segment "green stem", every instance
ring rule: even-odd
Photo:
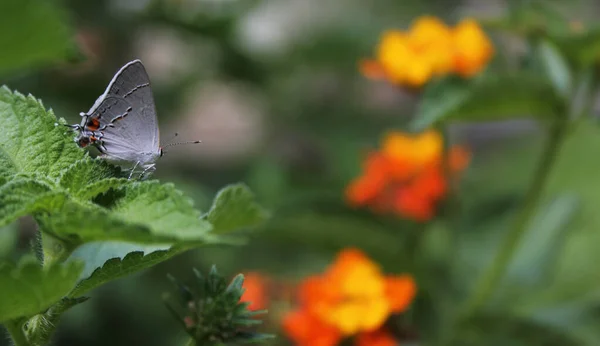
[[[77,246],[74,244],[64,240],[58,238],[51,235],[47,232],[41,232],[42,228],[43,227],[39,226],[40,232],[39,236],[41,237],[41,247],[43,255],[43,265],[46,267],[51,265],[55,263],[63,263],[71,254],[75,250]]]
[[[494,289],[505,274],[511,259],[519,243],[526,231],[531,219],[535,212],[539,201],[541,197],[552,167],[567,131],[567,118],[563,117],[556,120],[550,129],[549,136],[542,155],[541,160],[534,174],[533,181],[526,195],[524,205],[520,213],[515,221],[515,224],[506,237],[493,261],[474,290],[459,318],[463,321],[471,317],[475,311],[479,309],[490,297]]]
[[[12,320],[11,321],[7,321],[4,325],[9,334],[14,346],[29,346],[30,344],[24,333],[22,329],[22,323],[18,321]]]

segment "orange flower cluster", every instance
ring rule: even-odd
[[[393,337],[381,327],[391,314],[406,311],[416,292],[416,286],[412,278],[406,275],[396,276],[384,276],[378,266],[357,249],[348,249],[341,252],[334,263],[322,274],[307,278],[299,287],[298,298],[301,307],[284,317],[283,326],[288,336],[299,345],[324,346],[336,345],[343,337],[356,336],[357,346],[377,345],[386,346],[396,344]]]
[[[349,203],[355,206],[369,205],[375,211],[385,213],[392,212],[417,221],[428,221],[434,216],[437,202],[445,196],[448,188],[448,178],[445,174],[443,146],[442,136],[437,131],[430,130],[421,134],[413,136],[398,132],[393,132],[384,137],[381,151],[370,153],[365,161],[362,175],[349,184],[346,190],[346,197]],[[451,148],[447,156],[449,173],[453,176],[464,169],[470,161],[470,153],[459,145]]]
[[[239,302],[246,302],[250,304],[248,307],[249,310],[261,310],[266,309],[268,304],[267,283],[267,278],[261,274],[257,272],[249,272],[244,274],[244,280],[243,287],[245,290]]]
[[[380,41],[375,59],[362,62],[361,69],[364,75],[373,78],[385,78],[396,84],[403,84],[415,87],[420,87],[433,77],[455,73],[465,77],[471,77],[483,69],[491,58],[494,50],[491,42],[475,20],[471,19],[464,19],[455,28],[450,28],[435,17],[425,16],[417,19],[412,25],[408,32],[393,30],[388,31],[383,34]]]

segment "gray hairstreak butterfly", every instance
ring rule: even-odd
[[[158,124],[154,101],[149,78],[143,65],[140,60],[133,60],[122,67],[115,75],[104,92],[95,102],[88,112],[80,112],[82,119],[81,124],[67,125],[78,132],[75,141],[81,148],[93,144],[101,153],[100,157],[110,162],[131,170],[129,178],[137,168],[142,170],[140,177],[155,170],[156,161],[163,155],[163,149],[160,145]],[[196,143],[201,141],[191,141],[193,142],[175,143],[166,146],[179,144]]]

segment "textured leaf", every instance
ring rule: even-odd
[[[46,214],[36,215],[35,218],[39,225],[41,230],[79,243],[104,240],[104,241],[113,240],[129,241],[142,243],[163,242],[167,240],[154,238],[149,229],[145,225],[129,223],[116,217],[105,209],[91,205],[85,205],[71,201],[67,201],[63,206],[54,213],[50,214]]]
[[[61,300],[54,304],[42,314],[35,315],[26,322],[24,327],[26,336],[31,345],[46,345],[54,332],[63,313],[71,308],[88,300],[88,297],[83,297],[74,299],[63,297]]]
[[[65,14],[57,8],[57,3],[39,0],[2,0],[0,4],[0,32],[11,33],[0,36],[0,46],[3,52],[0,56],[0,73],[4,73],[10,70],[36,66],[62,60],[68,57],[73,49],[73,45],[70,40],[72,36],[67,28]]]
[[[6,225],[25,215],[44,210],[47,212],[59,210],[62,206],[66,199],[66,195],[60,192],[53,192],[48,184],[29,179],[18,178],[8,182],[0,187],[0,226]]]
[[[2,290],[0,297],[0,322],[20,317],[29,316],[42,312],[52,304],[58,301],[72,289],[76,282],[82,269],[81,263],[75,262],[64,265],[52,265],[43,269],[36,260],[31,258],[26,258],[17,265],[6,263],[0,264],[0,286]]]
[[[477,80],[469,81],[463,80],[453,77],[443,79],[427,87],[425,91],[417,114],[411,125],[414,130],[423,130],[443,120],[455,121],[455,120],[476,122],[498,120],[522,117],[551,117],[556,113],[558,101],[552,87],[544,78],[520,74],[518,75],[486,75]]]
[[[185,248],[180,248],[174,247],[169,249],[153,251],[146,254],[142,251],[137,251],[131,252],[122,258],[120,257],[115,257],[108,260],[100,267],[99,267],[90,275],[81,280],[73,290],[69,294],[70,297],[78,297],[93,289],[105,283],[150,267],[166,260],[186,250]]]
[[[6,153],[0,148],[0,177],[6,177],[10,175],[16,174],[16,168]]]
[[[265,221],[268,217],[268,213],[254,201],[253,194],[245,184],[236,184],[224,188],[218,193],[212,206],[205,218],[212,224],[214,233],[225,233],[244,228],[256,226]]]
[[[2,131],[0,131],[0,150],[3,162],[9,161],[13,172],[30,175],[48,181],[54,181],[59,177],[63,169],[68,168],[73,162],[84,157],[84,151],[77,147],[68,136],[69,131],[59,126],[54,126],[56,119],[52,111],[46,111],[41,103],[32,96],[25,96],[16,92],[12,93],[7,87],[0,87],[0,121],[2,125]]]
[[[171,184],[160,184],[156,181],[146,181],[133,183],[118,190],[124,193],[124,197],[118,200],[113,210],[115,215],[129,222],[146,225],[154,235],[178,239],[182,241],[191,241],[202,240],[203,236],[211,230],[211,224],[200,218],[200,212],[194,209],[192,200],[184,195]]]
[[[67,170],[61,175],[59,185],[68,191],[73,195],[84,200],[88,200],[99,194],[107,191],[111,188],[119,186],[127,182],[127,179],[119,179],[114,177],[119,176],[120,172],[119,168],[110,164],[103,160],[97,159],[93,159],[87,156],[82,160],[77,161],[67,168]]]

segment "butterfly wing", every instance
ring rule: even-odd
[[[140,60],[134,60],[121,68],[109,84],[105,92],[95,103],[87,114],[89,127],[85,130],[93,130],[97,128],[102,135],[103,149],[104,154],[120,161],[143,162],[147,159],[145,155],[155,156],[160,154],[159,141],[159,133],[154,100],[148,75]]]

